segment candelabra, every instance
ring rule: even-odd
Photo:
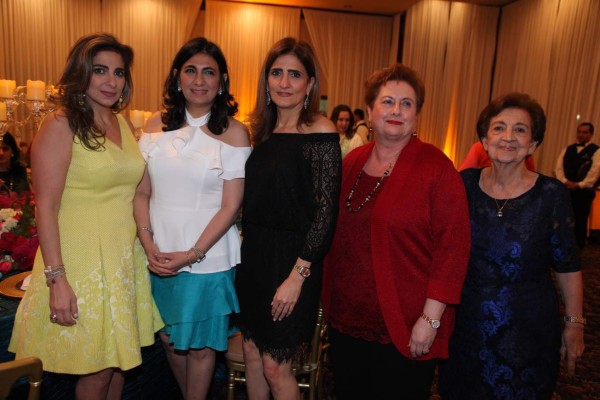
[[[18,142],[30,140],[37,130],[44,116],[56,107],[49,99],[53,91],[52,85],[46,85],[42,82],[36,81],[28,81],[26,86],[15,87],[14,81],[8,81],[2,80],[0,87],[0,134],[3,135],[6,131],[11,131]]]

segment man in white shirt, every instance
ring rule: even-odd
[[[556,178],[563,182],[570,189],[571,197],[575,220],[575,232],[578,245],[581,247],[585,246],[587,235],[587,223],[593,200],[595,196],[595,188],[600,175],[600,151],[597,151],[599,146],[590,142],[594,132],[594,125],[589,122],[585,122],[578,125],[576,138],[578,142],[566,147],[561,153],[557,161],[555,172]]]

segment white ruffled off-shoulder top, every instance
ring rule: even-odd
[[[215,214],[220,210],[222,198],[224,181],[240,178],[244,178],[246,161],[251,151],[251,147],[234,147],[208,135],[202,128],[208,121],[210,114],[196,119],[188,117],[189,126],[173,131],[143,134],[139,142],[139,147],[146,161],[152,187],[150,202],[150,217],[156,245],[164,252],[184,251],[192,247]],[[179,272],[210,273],[225,271],[240,263],[240,249],[241,241],[237,227],[233,225],[206,254],[206,259],[189,267],[183,267]]]

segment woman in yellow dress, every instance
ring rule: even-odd
[[[120,399],[124,380],[122,372],[141,364],[141,346],[154,344],[154,332],[163,326],[151,297],[149,279],[143,248],[137,243],[132,201],[145,165],[134,138],[131,124],[117,113],[128,104],[132,90],[130,68],[133,58],[133,50],[108,34],[94,34],[79,39],[70,52],[65,69],[59,83],[58,109],[46,117],[32,144],[32,176],[37,208],[37,223],[40,245],[35,261],[30,285],[18,310],[9,350],[16,353],[17,358],[32,356],[40,358],[46,371],[80,375],[75,390],[77,399]]]

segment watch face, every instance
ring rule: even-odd
[[[304,267],[301,271],[301,275],[305,278],[308,278],[310,276],[311,272],[310,268],[308,268]]]
[[[436,329],[440,327],[440,321],[438,320],[432,320],[430,321],[432,328]]]

